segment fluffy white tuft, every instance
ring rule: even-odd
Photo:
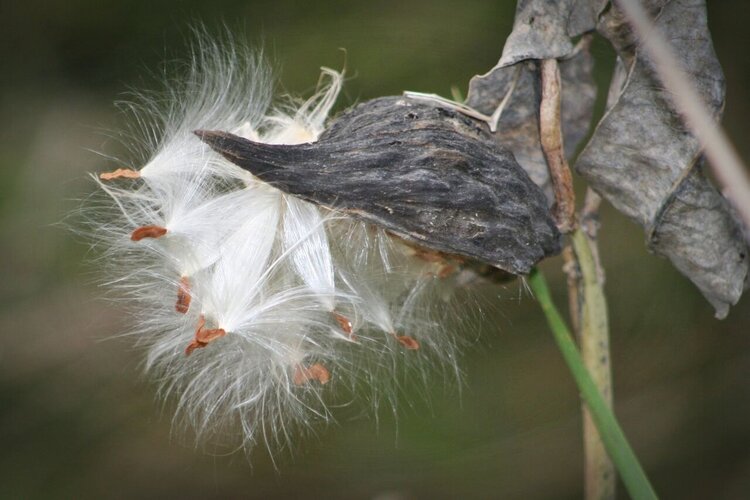
[[[176,398],[178,415],[205,438],[227,437],[248,447],[259,441],[286,446],[294,440],[294,431],[332,418],[330,409],[340,397],[359,398],[376,405],[383,401],[395,402],[397,390],[408,384],[424,383],[435,366],[445,373],[456,374],[457,341],[443,327],[452,310],[445,305],[452,269],[436,255],[412,247],[373,226],[282,193],[211,152],[192,132],[198,129],[227,130],[253,140],[279,144],[312,142],[322,133],[342,84],[342,74],[324,68],[317,93],[302,103],[272,103],[272,81],[259,56],[233,42],[231,50],[203,40],[194,51],[194,58],[182,79],[171,81],[166,95],[145,97],[131,107],[145,131],[146,154],[140,169],[129,168],[96,181],[110,202],[90,208],[96,242],[105,248],[100,258],[111,275],[108,285],[118,290],[132,311],[133,334],[147,349],[147,367],[161,384],[163,395]]]

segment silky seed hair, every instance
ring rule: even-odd
[[[105,279],[103,284],[128,311],[131,337],[145,349],[145,369],[159,384],[161,397],[176,402],[175,422],[193,430],[201,441],[250,448],[263,442],[273,451],[291,446],[301,433],[333,418],[333,407],[355,403],[378,409],[383,404],[396,407],[401,389],[443,382],[461,375],[456,363],[459,342],[446,325],[455,325],[462,308],[452,307],[454,268],[440,256],[405,243],[380,228],[283,193],[210,151],[192,132],[199,129],[224,130],[254,141],[278,144],[314,143],[323,131],[342,86],[343,74],[323,67],[317,90],[308,100],[272,99],[274,81],[261,56],[236,41],[216,43],[201,35],[185,71],[167,81],[166,92],[140,95],[127,106],[142,133],[125,144],[133,151],[133,163],[118,161],[112,170],[93,176],[102,195],[83,209]]]

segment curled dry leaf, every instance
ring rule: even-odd
[[[518,0],[513,29],[506,41],[501,59],[496,67],[506,67],[525,60],[560,59],[569,57],[575,49],[571,38],[595,29],[597,15],[606,5],[606,0]]]
[[[596,29],[609,40],[619,55],[610,90],[608,110],[575,167],[608,202],[646,228],[649,248],[657,254],[668,257],[680,271],[692,280],[716,309],[717,317],[725,317],[731,304],[737,303],[747,281],[747,245],[726,201],[700,172],[700,143],[687,131],[645,58],[638,52],[638,43],[619,9],[606,0],[519,0],[513,30],[507,41],[499,64],[488,73],[471,79],[467,105],[490,115],[511,86],[516,71],[521,71],[517,85],[502,115],[495,136],[500,144],[512,150],[518,161],[552,201],[547,165],[540,150],[538,129],[539,77],[535,59],[559,58],[562,80],[562,116],[565,152],[570,156],[588,131],[596,91],[591,76],[592,61],[585,45],[576,51],[570,38]],[[703,0],[649,0],[645,6],[657,19],[657,26],[670,39],[681,62],[718,118],[724,101],[723,75],[712,47]]]
[[[747,244],[726,200],[701,173],[701,144],[687,129],[639,46],[622,13],[614,5],[601,17],[598,28],[617,50],[621,65],[626,71],[627,79],[615,78],[610,93],[613,102],[577,162],[576,169],[600,193],[619,210],[645,228],[649,248],[657,254],[667,257],[685,275],[694,282],[716,310],[717,318],[726,317],[730,306],[740,299],[748,274]],[[662,0],[648,3],[649,10],[656,14],[656,26],[671,43],[673,51],[707,104],[719,118],[724,102],[724,77],[713,48],[708,30],[704,0]]]

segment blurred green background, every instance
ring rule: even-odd
[[[520,299],[517,284],[488,291],[482,302],[484,328],[479,342],[463,359],[467,380],[461,394],[436,385],[431,404],[401,402],[400,419],[342,421],[296,443],[296,457],[278,456],[278,472],[263,451],[253,454],[251,467],[243,454],[212,456],[171,431],[172,408],[156,402],[154,385],[141,375],[141,356],[127,341],[114,338],[128,322],[115,305],[101,300],[94,270],[83,262],[87,248],[58,223],[94,188],[84,174],[102,169],[103,160],[92,151],[120,152],[105,134],[122,126],[123,118],[112,105],[129,88],[154,87],[150,73],[186,53],[190,25],[201,22],[217,33],[222,22],[253,43],[263,42],[286,91],[306,94],[316,85],[319,66],[342,67],[345,47],[349,78],[341,106],[407,89],[448,95],[451,84],[465,90],[469,77],[493,67],[512,25],[514,2],[384,1],[201,1],[16,0],[0,5],[0,326],[0,498],[15,498],[580,498],[582,485],[580,414],[576,391],[532,298]],[[601,240],[611,311],[616,410],[635,449],[664,498],[750,498],[750,303],[746,298],[721,322],[697,290],[665,261],[646,253],[643,232],[606,206]],[[722,1],[709,4],[710,27],[728,79],[727,129],[745,159],[750,159],[747,118],[750,111],[750,10],[743,1]],[[544,264],[560,305],[566,304],[559,257]],[[606,88],[612,55],[602,43],[595,45],[600,88]]]

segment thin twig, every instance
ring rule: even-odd
[[[677,109],[683,116],[687,125],[702,144],[715,176],[727,197],[737,210],[746,227],[750,227],[750,182],[747,175],[747,169],[723,130],[716,121],[684,70],[665,39],[654,25],[638,0],[618,0],[617,4],[626,15],[632,27],[642,42],[641,46],[653,63],[653,68],[664,86],[672,97]]]
[[[520,77],[522,66],[518,64],[515,69],[513,77],[507,91],[490,118],[489,125],[491,132],[496,132],[498,124],[503,112],[509,101],[516,87]]]
[[[481,121],[487,123],[492,134],[497,131],[498,124],[503,112],[511,97],[520,77],[521,70],[521,66],[518,65],[508,88],[504,96],[491,116],[486,115],[475,109],[457,100],[452,101],[436,94],[426,93],[411,91],[404,91],[403,96],[407,98],[422,100],[443,105],[451,109]]]
[[[410,99],[425,101],[445,106],[448,108],[473,118],[487,123],[488,125],[492,122],[493,118],[478,111],[460,102],[454,101],[433,93],[425,93],[413,91],[403,91],[403,97]]]
[[[541,61],[541,82],[542,88],[540,108],[540,138],[543,152],[548,165],[555,195],[554,215],[560,232],[567,233],[573,230],[575,226],[575,197],[573,189],[571,173],[564,154],[561,124],[561,92],[560,75],[558,63],[554,58]]]

